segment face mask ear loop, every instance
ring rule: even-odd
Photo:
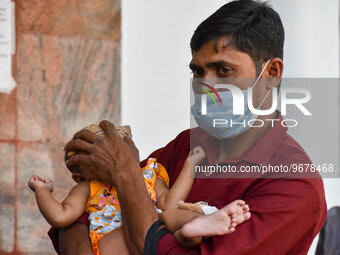
[[[261,77],[264,71],[269,63],[271,59],[269,59],[266,63],[264,67],[259,75],[253,85],[252,88],[256,85],[258,81]]]
[[[264,71],[269,63],[271,59],[269,59],[266,63],[264,67],[254,83],[252,87],[252,88],[256,85],[258,81],[261,77]],[[264,102],[268,95],[269,95],[270,91],[269,89],[266,95],[263,100],[262,100],[260,104],[257,108],[258,110]]]
[[[272,90],[268,90],[268,91],[264,98],[261,102],[257,109],[258,110],[262,105],[267,97],[271,91]]]

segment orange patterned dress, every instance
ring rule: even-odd
[[[90,236],[93,249],[96,255],[99,255],[98,241],[105,235],[122,225],[122,218],[118,195],[116,188],[104,183],[100,181],[93,180],[90,183],[91,194],[86,205],[86,210],[89,214],[90,228]],[[154,189],[156,180],[157,177],[164,181],[164,183],[169,187],[169,177],[164,167],[157,162],[155,158],[149,158],[146,166],[142,168],[145,184],[151,199],[156,206],[157,197]],[[156,208],[158,212],[161,210]]]

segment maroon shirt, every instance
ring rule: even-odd
[[[157,249],[159,255],[172,254],[273,254],[306,254],[314,238],[320,230],[326,219],[327,211],[322,180],[319,175],[312,174],[314,178],[222,178],[216,173],[207,178],[196,178],[186,202],[192,202],[204,201],[219,209],[237,199],[243,199],[250,207],[251,219],[237,227],[234,233],[226,235],[213,237],[206,239],[194,249],[188,250],[179,245],[172,234],[166,234],[160,239]],[[276,165],[288,165],[294,163],[311,163],[309,157],[296,141],[287,134],[287,128],[281,126],[276,121],[274,127],[270,127],[242,156],[228,160],[223,163],[234,165],[238,168],[245,165],[263,165],[267,164]],[[173,185],[180,172],[191,146],[201,145],[207,154],[207,164],[214,164],[217,153],[217,140],[200,129],[185,130],[166,146],[152,153],[149,157],[154,157],[167,169],[170,179],[170,187]],[[56,242],[55,235],[51,239]],[[146,159],[140,165],[145,165]],[[278,118],[282,119],[281,114]]]

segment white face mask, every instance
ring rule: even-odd
[[[247,90],[242,90],[245,104],[244,108],[245,110],[244,115],[233,115],[233,97],[231,91],[224,91],[218,92],[220,97],[223,102],[221,108],[216,108],[215,103],[211,97],[207,97],[206,107],[207,105],[207,114],[203,115],[201,113],[202,99],[201,94],[195,94],[195,103],[191,108],[191,112],[195,119],[199,127],[206,131],[211,135],[219,139],[236,137],[246,131],[251,127],[246,124],[249,120],[256,119],[258,116],[249,111],[247,105],[248,99],[248,95]],[[219,125],[213,125],[215,119],[229,120],[227,124]],[[270,60],[269,59],[254,83],[251,88],[253,89],[257,83],[268,64]],[[271,90],[269,90],[257,109],[261,107]],[[231,125],[231,123],[245,123],[245,125],[239,124],[235,124]]]

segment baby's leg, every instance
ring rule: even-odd
[[[183,210],[168,210],[170,211],[165,211],[159,214],[159,218],[163,221],[167,228],[169,230],[174,233],[175,232],[180,229],[186,224],[190,222],[200,215],[200,214],[189,211]]]
[[[124,235],[122,227],[120,227],[112,231],[99,240],[98,244],[100,253],[102,255],[109,255],[114,254],[125,255],[129,255],[129,252],[125,242]]]
[[[245,221],[250,219],[249,206],[245,204],[245,202],[241,200],[236,200],[221,209],[213,214],[201,216],[197,217],[190,222],[184,225],[180,231],[182,236],[186,238],[193,238],[205,236],[209,236],[222,235],[231,233],[235,231],[235,227]]]
[[[165,211],[160,214],[159,213],[159,218],[163,221],[168,230],[169,230],[174,233],[174,235],[176,239],[183,247],[190,248],[200,243],[202,239],[200,236],[194,237],[186,237],[181,234],[181,230],[180,230],[183,226],[189,222],[193,221],[196,218],[200,216],[200,214],[189,211],[181,210],[168,210],[170,211]]]

